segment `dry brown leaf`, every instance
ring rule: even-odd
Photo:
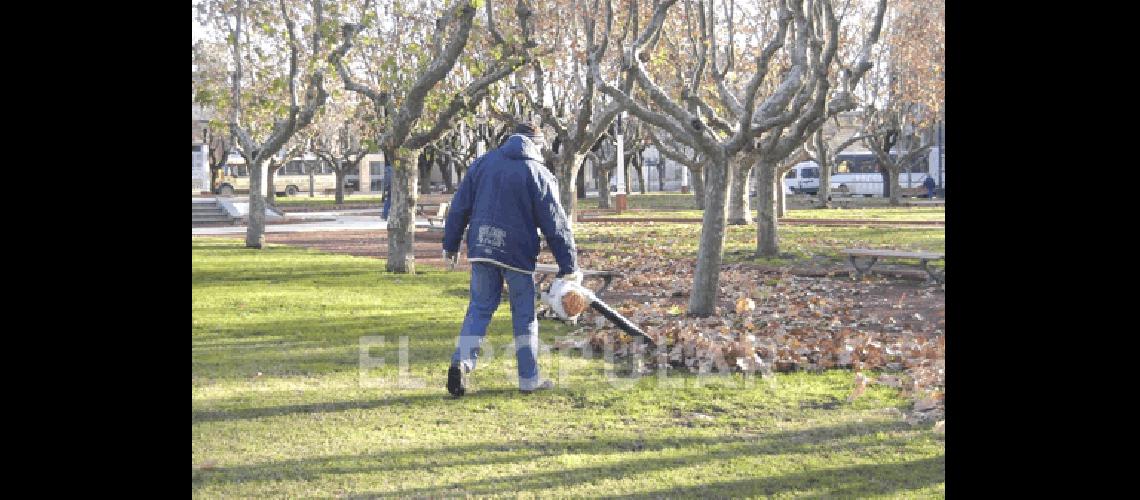
[[[742,315],[749,312],[753,311],[755,309],[756,305],[754,300],[750,298],[746,297],[742,297],[736,301],[735,307],[736,313]]]
[[[937,406],[937,401],[933,399],[922,399],[915,402],[914,411],[919,412],[924,412],[933,409]]]

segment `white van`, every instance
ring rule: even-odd
[[[837,155],[833,164],[830,181],[832,191],[837,194],[844,193],[868,197],[881,196],[883,191],[882,180],[873,152],[851,152]],[[935,179],[938,191],[945,189],[945,165],[939,148],[933,146],[926,156],[916,161],[899,175],[899,186],[904,189],[920,189],[928,175]],[[794,166],[784,177],[785,194],[817,194],[819,187],[820,177],[819,166],[813,161],[805,161]]]
[[[820,184],[820,168],[814,161],[808,161],[797,164],[785,174],[784,178],[785,194],[817,194]]]

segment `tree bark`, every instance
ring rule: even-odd
[[[267,178],[266,185],[267,183],[266,197],[265,197],[267,205],[274,206],[276,205],[275,174],[278,167],[275,160],[271,160],[267,172]]]
[[[419,194],[430,194],[430,174],[435,158],[435,154],[430,154],[425,151],[420,153],[417,164],[418,168],[418,188]]]
[[[899,168],[886,168],[887,178],[888,176],[890,205],[893,206],[901,206],[901,190],[899,187]]]
[[[749,201],[750,188],[749,183],[752,171],[753,165],[746,161],[730,160],[731,170],[731,188],[729,196],[728,225],[746,225],[752,223]]]
[[[643,196],[647,192],[646,187],[646,181],[643,170],[644,170],[643,166],[638,161],[634,168],[637,173],[638,180],[639,180],[640,192]]]
[[[262,194],[263,178],[263,172],[262,163],[259,158],[255,158],[253,162],[248,162],[250,178],[248,223],[247,227],[246,242],[246,248],[263,249],[265,242],[264,230],[265,226],[265,217],[264,213],[266,208],[265,198]]]
[[[778,175],[774,188],[776,196],[776,218],[785,217],[786,213],[786,207],[785,190],[783,181],[783,175]]]
[[[719,163],[712,159],[703,170],[707,173],[708,190],[704,201],[706,206],[703,216],[696,268],[687,313],[692,316],[708,316],[714,313],[719,289],[718,285],[720,266],[722,260],[726,226],[726,203],[728,194],[729,168],[726,161]]]
[[[567,217],[568,222],[572,225],[577,208],[577,185],[575,179],[581,166],[584,155],[573,154],[565,150],[563,155],[555,156],[555,173],[559,186],[559,198]]]
[[[596,176],[596,180],[598,184],[599,199],[598,208],[611,208],[611,196],[609,178],[610,170],[605,170],[595,167]]]
[[[387,229],[388,245],[388,254],[386,268],[389,272],[415,274],[414,247],[415,215],[416,203],[418,199],[417,185],[419,172],[418,161],[420,151],[400,148],[397,152],[393,166],[393,177],[391,185],[391,194],[392,200]]]
[[[449,194],[454,193],[455,191],[453,183],[452,174],[453,165],[457,161],[453,159],[448,159],[441,167],[441,171],[445,186],[445,192]]]
[[[765,159],[761,158],[756,167],[758,169],[757,182],[757,256],[772,257],[777,256],[779,249],[779,243],[777,235],[776,190],[778,183],[775,166]]]
[[[579,168],[577,173],[575,174],[577,190],[576,193],[576,199],[580,200],[586,198],[587,189],[585,181],[585,176],[581,169],[583,164],[579,160]],[[576,210],[576,203],[574,208]]]
[[[340,205],[344,204],[344,190],[346,171],[342,167],[335,170],[336,183],[335,198],[335,204]]]
[[[705,210],[705,195],[704,172],[704,168],[699,169],[690,169],[691,186],[697,209],[701,210]]]
[[[820,186],[817,194],[821,207],[826,208],[830,208],[831,187],[830,185],[831,169],[830,160],[826,158],[820,158],[818,163],[820,170]]]

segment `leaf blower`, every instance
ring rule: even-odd
[[[585,311],[587,307],[594,309],[622,330],[632,336],[645,338],[651,348],[655,346],[655,342],[637,326],[605,303],[598,299],[592,291],[580,284],[581,274],[570,279],[556,278],[550,286],[547,292],[540,292],[540,300],[561,319],[565,321],[575,321],[581,313]]]

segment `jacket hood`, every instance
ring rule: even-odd
[[[515,134],[510,136],[506,142],[501,148],[502,152],[507,158],[519,160],[524,160],[528,159],[542,162],[543,158],[540,149],[530,138],[520,134]]]

